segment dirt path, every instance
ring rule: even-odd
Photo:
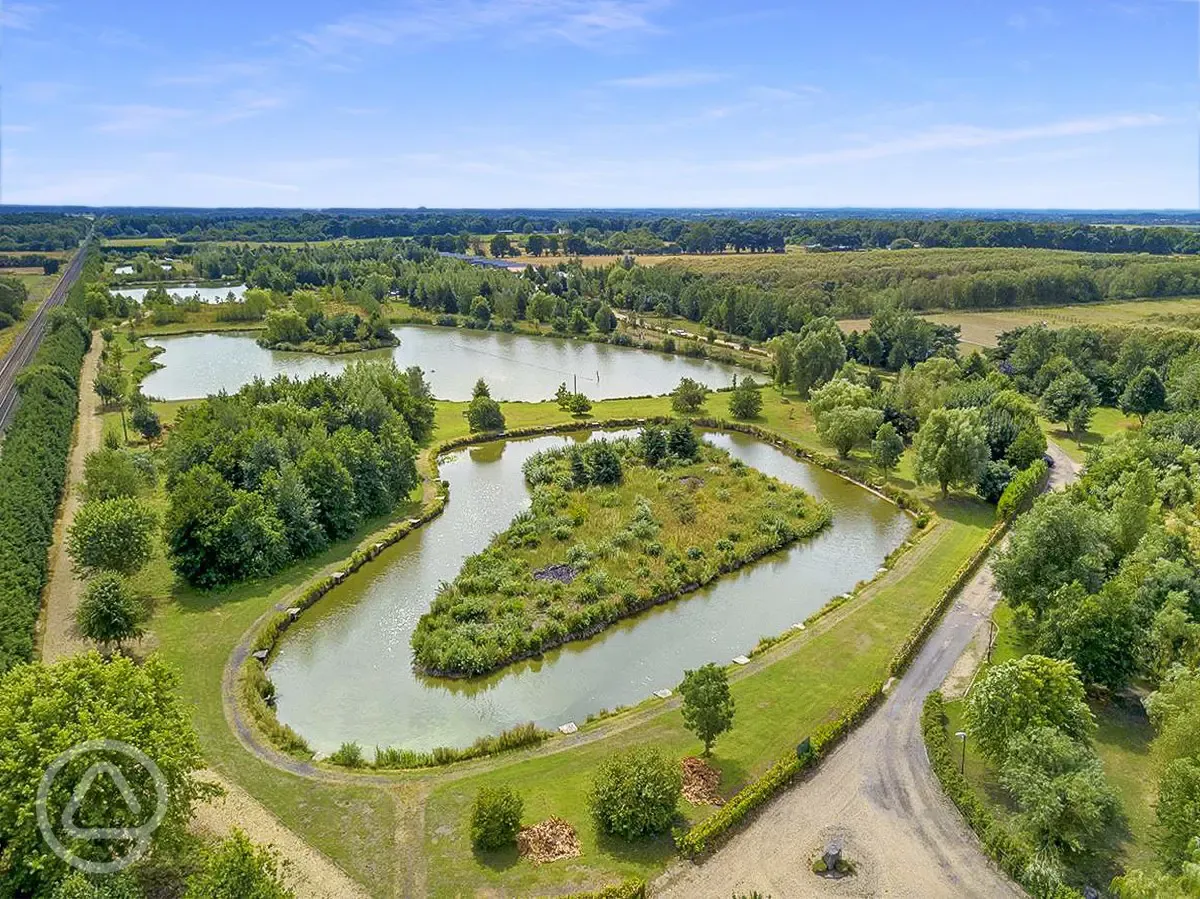
[[[653,895],[688,899],[757,892],[773,896],[1019,897],[1024,895],[982,852],[975,837],[941,789],[928,764],[920,728],[920,714],[925,696],[942,683],[986,621],[998,599],[990,568],[984,567],[968,584],[882,707],[825,761],[815,773],[768,806],[747,828],[701,865],[687,862],[676,865],[654,883]],[[811,874],[810,862],[830,837],[842,837],[847,855],[858,863],[858,876],[831,882]],[[1078,467],[1054,446],[1051,487],[1060,487],[1077,477]]]
[[[285,877],[301,899],[367,899],[369,894],[332,862],[276,819],[265,807],[244,790],[210,770],[202,773],[201,779],[222,786],[226,795],[222,798],[197,807],[192,824],[197,831],[216,837],[224,837],[235,827],[241,828],[256,843],[273,845],[287,862]]]
[[[68,462],[68,479],[55,531],[49,564],[49,577],[43,594],[42,615],[39,623],[40,659],[50,662],[87,650],[90,646],[77,633],[74,620],[83,585],[73,574],[71,560],[67,551],[65,537],[82,501],[80,492],[86,456],[101,445],[103,433],[103,418],[98,397],[91,387],[98,370],[103,341],[98,332],[94,332],[90,349],[84,359],[80,376],[79,400],[73,445]]]

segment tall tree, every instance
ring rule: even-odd
[[[931,412],[914,440],[914,466],[918,479],[923,483],[937,483],[945,496],[951,486],[974,486],[989,457],[986,429],[981,420],[978,410],[937,408]]]
[[[683,698],[681,711],[685,725],[704,743],[704,755],[708,756],[717,737],[726,732],[732,727],[735,710],[735,704],[729,688],[728,677],[725,669],[710,663],[698,669],[685,671],[684,678],[678,689]]]

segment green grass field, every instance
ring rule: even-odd
[[[1074,434],[1066,430],[1059,424],[1052,424],[1043,419],[1040,420],[1044,432],[1055,442],[1076,462],[1085,462],[1088,451],[1103,442],[1107,437],[1122,431],[1139,428],[1140,424],[1136,417],[1127,416],[1118,409],[1111,407],[1098,407],[1095,411],[1088,431],[1081,434]]]

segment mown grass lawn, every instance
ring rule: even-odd
[[[675,856],[669,837],[632,847],[599,836],[590,822],[585,798],[596,763],[619,746],[651,742],[678,756],[697,753],[701,746],[683,727],[679,712],[650,703],[583,728],[580,747],[559,738],[542,747],[440,770],[401,774],[376,784],[346,778],[310,780],[281,772],[247,752],[228,726],[221,694],[222,674],[232,648],[257,619],[319,573],[329,573],[383,521],[375,521],[325,553],[266,580],[214,593],[200,593],[177,583],[163,556],[156,559],[139,578],[139,585],[158,600],[149,640],[181,673],[183,696],[195,707],[195,722],[209,763],[224,776],[242,785],[294,830],[379,896],[402,895],[418,882],[435,895],[473,894],[482,889],[514,897],[611,882],[628,875],[654,876]],[[846,705],[852,696],[884,678],[888,659],[985,536],[992,522],[993,508],[968,497],[939,498],[934,491],[920,490],[940,515],[932,529],[890,572],[826,619],[735,672],[733,688],[738,707],[735,729],[716,744],[714,760],[723,773],[722,792],[732,795]],[[584,852],[580,859],[537,867],[508,855],[476,855],[469,846],[463,819],[468,806],[483,783],[509,783],[525,796],[527,823],[559,813],[578,828]],[[754,424],[780,433],[817,452],[829,452],[816,437],[804,403],[767,388],[763,414]],[[599,401],[591,413],[594,420],[670,415],[669,397]],[[577,421],[551,403],[502,403],[509,429]],[[437,403],[437,441],[467,434],[463,403]],[[702,414],[728,418],[729,393],[711,394]],[[185,402],[157,405],[167,425]],[[905,463],[891,482],[911,489]],[[684,816],[696,820],[710,811],[684,805]],[[119,419],[110,413],[105,428],[119,428]],[[860,451],[853,460],[865,470],[867,457]],[[393,518],[408,517],[411,509],[400,509]]]
[[[1090,449],[1100,444],[1108,437],[1121,431],[1139,428],[1140,423],[1137,417],[1126,415],[1115,407],[1097,407],[1094,413],[1087,432],[1075,434],[1065,429],[1062,425],[1041,419],[1042,428],[1049,438],[1061,446],[1070,458],[1083,464]]]

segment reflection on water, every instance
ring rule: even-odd
[[[201,397],[223,390],[233,392],[256,377],[270,379],[281,373],[300,378],[324,372],[338,372],[355,359],[395,359],[399,367],[422,366],[437,398],[454,400],[470,400],[472,386],[480,376],[488,381],[493,397],[504,400],[541,401],[552,397],[560,383],[567,382],[594,399],[663,394],[672,390],[682,377],[690,377],[715,388],[729,386],[735,373],[744,376],[752,372],[719,363],[603,344],[502,333],[410,326],[393,329],[402,341],[398,347],[334,357],[267,350],[259,347],[251,334],[210,333],[150,338],[148,344],[165,348],[155,359],[163,368],[149,375],[142,384],[145,394],[168,400]]]
[[[439,468],[451,485],[451,500],[445,514],[390,548],[311,609],[285,636],[270,674],[278,689],[278,717],[301,733],[318,751],[329,752],[348,739],[367,747],[393,745],[416,749],[467,743],[529,720],[549,729],[603,709],[639,702],[658,689],[676,687],[684,670],[712,661],[723,663],[751,649],[761,636],[781,633],[860,580],[871,577],[883,558],[909,535],[909,519],[889,503],[816,466],[795,460],[773,447],[739,434],[709,434],[706,438],[759,470],[801,487],[833,505],[834,523],[818,536],[721,579],[709,587],[620,623],[592,640],[574,643],[481,680],[451,681],[419,677],[411,668],[410,636],[441,581],[454,579],[465,556],[480,550],[529,502],[520,467],[531,454],[581,435],[545,437],[480,446],[446,456]]]

